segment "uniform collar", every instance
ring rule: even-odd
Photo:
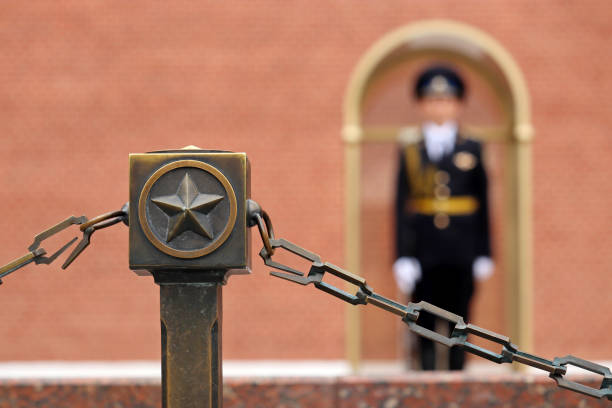
[[[439,125],[432,122],[426,122],[422,124],[422,129],[426,151],[428,156],[432,161],[437,162],[441,160],[446,155],[450,154],[454,149],[457,138],[458,127],[457,123],[453,121],[449,121]]]

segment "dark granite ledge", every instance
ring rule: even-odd
[[[517,374],[472,375],[461,373],[411,373],[403,375],[387,377],[366,377],[356,376],[333,378],[226,378],[224,386],[224,408],[267,408],[272,407],[295,408],[371,408],[419,407],[438,408],[481,407],[539,407],[543,408],[560,407],[612,407],[612,401],[595,399],[561,389],[549,377]],[[147,379],[137,380],[63,380],[0,381],[0,408],[50,407],[57,408],[100,408],[161,408],[161,395],[159,381]],[[591,386],[599,386],[593,378],[585,382]],[[584,383],[585,379],[576,379]]]

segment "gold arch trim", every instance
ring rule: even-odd
[[[377,132],[382,135],[381,139],[390,139],[381,129],[363,129],[361,121],[361,108],[368,86],[375,77],[377,70],[386,59],[401,46],[423,40],[439,37],[451,37],[478,48],[492,61],[506,82],[509,102],[510,120],[505,129],[496,129],[492,131],[496,140],[505,140],[507,144],[506,162],[508,178],[506,182],[509,201],[504,227],[506,238],[507,303],[509,330],[513,339],[525,350],[532,350],[532,288],[531,161],[531,143],[534,133],[531,121],[530,98],[522,72],[512,56],[499,42],[485,32],[466,24],[449,20],[427,20],[409,24],[392,31],[380,39],[362,56],[351,75],[344,99],[342,136],[345,146],[345,245],[346,267],[355,273],[360,274],[360,249],[361,243],[360,202],[354,198],[360,196],[360,177],[361,143]],[[361,359],[361,332],[359,310],[349,306],[347,313],[346,354],[353,368],[357,369]],[[466,52],[462,57],[481,62]],[[416,49],[403,51],[407,55],[420,52]],[[461,55],[461,51],[453,50],[456,55]]]
[[[404,44],[435,36],[446,35],[470,43],[483,50],[497,65],[508,82],[514,104],[513,108],[515,116],[514,136],[521,141],[530,141],[533,134],[530,115],[530,100],[523,74],[513,58],[498,41],[486,33],[469,25],[449,20],[429,20],[410,24],[395,30],[386,35],[374,44],[360,60],[351,76],[344,101],[344,119],[343,136],[347,142],[354,142],[360,140],[354,136],[360,133],[360,113],[361,105],[368,83],[376,69],[385,58],[400,46]]]

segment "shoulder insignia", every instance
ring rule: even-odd
[[[418,127],[404,127],[399,130],[397,139],[400,145],[409,145],[417,143],[422,140],[422,135]]]
[[[453,162],[457,168],[463,171],[467,171],[471,170],[475,167],[477,163],[477,159],[475,155],[471,153],[465,151],[461,151],[456,153],[453,158]]]

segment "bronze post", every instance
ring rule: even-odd
[[[174,279],[179,272],[172,272],[165,276],[160,273],[154,273],[156,280],[160,287],[160,304],[162,359],[162,408],[217,408],[222,406],[223,395],[222,390],[221,340],[222,336],[222,287],[220,282],[185,283]]]
[[[230,274],[250,273],[249,234],[247,223],[246,203],[250,193],[249,163],[244,153],[205,151],[190,147],[186,149],[130,155],[130,268],[143,275],[152,274],[160,289],[160,307],[162,350],[162,408],[219,408],[223,404],[221,356],[222,312],[222,286]]]

